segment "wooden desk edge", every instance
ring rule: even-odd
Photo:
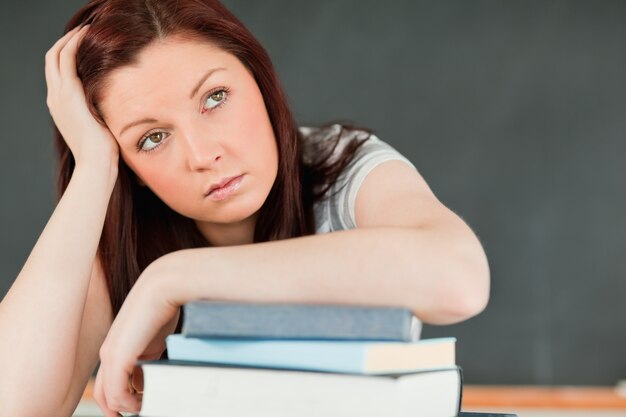
[[[463,409],[500,408],[572,409],[626,409],[626,397],[620,396],[613,387],[563,387],[509,386],[495,386],[465,385],[463,389]],[[93,393],[94,379],[92,378],[85,389],[82,400],[93,401]]]
[[[626,409],[626,398],[618,394],[614,387],[582,387],[560,386],[555,387],[539,386],[490,386],[468,385],[463,387],[463,407],[476,409],[490,407],[504,407],[550,409]]]

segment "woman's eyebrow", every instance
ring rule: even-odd
[[[222,70],[226,70],[226,68],[222,67],[217,67],[219,68],[214,68],[207,71],[203,77],[201,78],[192,91],[190,95],[190,99],[192,99],[196,95],[198,91],[207,79],[216,72]]]
[[[196,95],[198,91],[208,78],[216,72],[222,70],[227,70],[223,67],[219,67],[217,68],[209,69],[198,82],[193,89],[190,95],[190,100]],[[130,128],[142,124],[159,122],[155,119],[151,118],[146,118],[136,121],[132,122],[123,127],[120,132],[118,136],[121,137],[124,132]]]
[[[120,138],[124,132],[128,129],[135,126],[142,124],[151,123],[156,123],[157,121],[156,119],[150,118],[147,118],[136,121],[127,124],[124,128],[123,127],[118,135]]]

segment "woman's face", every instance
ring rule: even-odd
[[[172,36],[149,44],[139,55],[137,64],[119,68],[109,75],[99,104],[106,123],[119,143],[121,156],[142,183],[151,189],[161,200],[178,213],[195,220],[202,233],[214,244],[228,241],[224,237],[230,232],[251,237],[256,219],[256,214],[268,196],[277,174],[278,155],[275,137],[261,93],[253,77],[237,58],[209,43],[176,36]],[[221,185],[236,176],[231,183],[210,193],[211,188]]]

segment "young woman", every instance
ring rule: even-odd
[[[409,161],[368,131],[335,124],[315,128],[296,125],[267,53],[241,23],[216,0],[92,0],[69,21],[66,34],[46,53],[47,103],[56,125],[60,167],[59,203],[16,280],[0,307],[0,369],[11,378],[0,379],[0,416],[71,415],[99,359],[94,396],[107,416],[116,416],[118,411],[139,411],[141,397],[127,388],[136,359],[159,359],[165,350],[164,338],[178,327],[180,306],[194,298],[264,302],[329,303],[407,306],[426,323],[441,324],[458,322],[479,313],[488,302],[489,268],[479,241],[463,221],[440,203]]]

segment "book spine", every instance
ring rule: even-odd
[[[230,303],[192,302],[185,305],[182,334],[189,337],[259,338],[279,339],[364,340],[398,341],[407,342],[419,340],[421,329],[421,323],[408,309],[398,308],[354,307],[335,306],[234,304]]]
[[[295,369],[358,374],[387,374],[413,372],[445,368],[454,365],[454,338],[431,339],[427,341],[410,343],[400,342],[332,341],[271,340],[267,339],[246,340],[238,339],[186,337],[180,334],[171,334],[166,339],[168,359],[205,363],[284,369]],[[381,364],[381,357],[386,355],[388,359]],[[394,360],[390,360],[389,355],[394,355]]]
[[[173,334],[166,338],[169,360],[175,360],[255,367],[360,374],[365,373],[364,362],[365,350],[359,346],[342,345],[326,346],[303,344],[298,349],[294,349],[293,343],[285,346],[268,341],[254,342],[238,342],[233,339],[211,339],[190,338],[180,335]]]

